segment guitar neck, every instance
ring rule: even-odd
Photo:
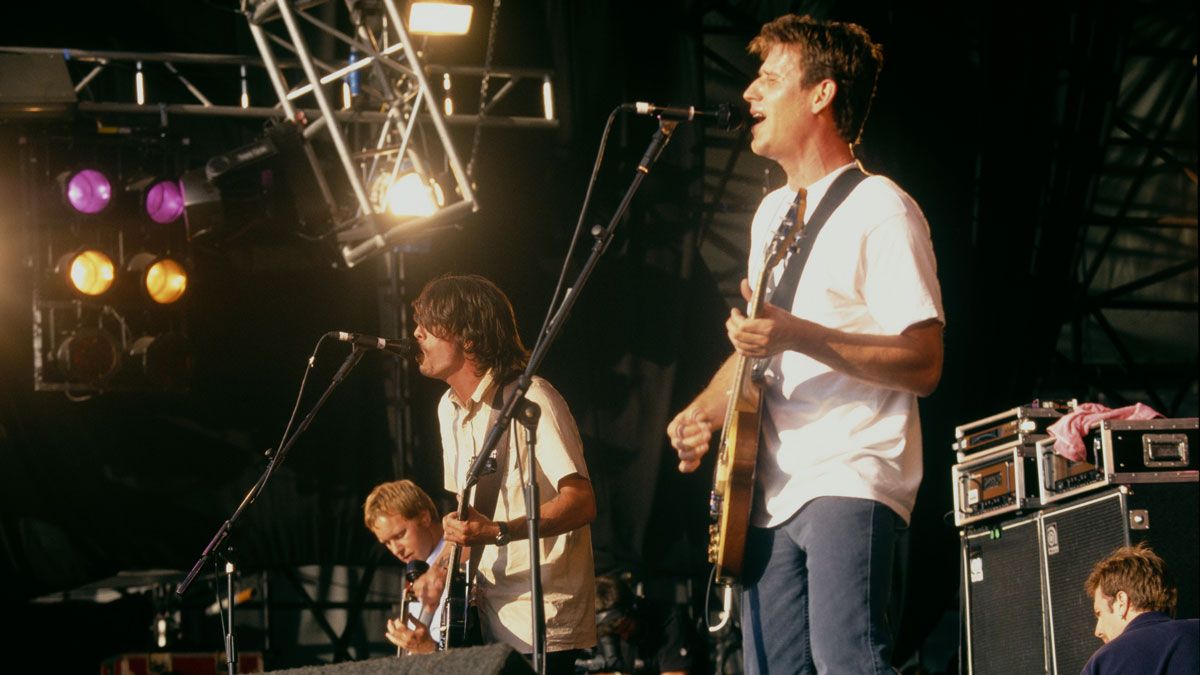
[[[750,396],[750,390],[758,385],[752,379],[753,364],[757,359],[750,357],[739,355],[736,362],[733,384],[726,413],[726,429],[733,414],[739,409],[757,409],[757,396]],[[747,317],[754,320],[760,316],[764,303],[764,289],[772,267],[765,266],[759,276],[750,300]]]
[[[451,547],[450,551],[448,573],[452,574],[459,569],[461,562],[463,546],[454,542],[450,542]],[[464,521],[467,519],[468,503],[465,496],[466,490],[458,496],[456,513],[459,520]]]

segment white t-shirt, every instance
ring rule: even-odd
[[[540,551],[547,652],[587,648],[596,645],[594,567],[589,525],[564,534],[540,539]],[[503,642],[523,653],[532,652],[532,632],[529,541],[519,540],[502,547],[484,546],[476,576],[476,597],[485,639],[491,642]],[[539,405],[541,413],[536,430],[537,477],[542,504],[557,496],[558,481],[572,473],[588,478],[580,437],[574,420],[562,396],[545,380],[535,377],[525,398]],[[469,401],[460,401],[450,388],[439,402],[438,412],[443,448],[445,489],[458,494],[475,453],[482,446],[493,415],[494,385],[491,372],[486,374]],[[497,500],[493,520],[510,520],[527,515],[522,485],[528,464],[524,429],[514,421],[504,441],[509,443],[502,485]]]
[[[886,505],[908,522],[922,475],[922,446],[916,395],[855,379],[803,354],[789,350],[771,359],[765,372],[763,445],[758,458],[753,524],[762,528],[780,525],[816,496],[841,496],[871,499]],[[791,313],[832,329],[857,334],[897,335],[914,324],[931,319],[945,323],[928,224],[913,199],[885,176],[868,176],[850,193],[821,229],[799,280]],[[762,271],[767,245],[797,194],[785,186],[765,196],[753,220],[748,277],[754,283]],[[850,163],[808,187],[805,219],[806,223],[836,176],[850,167]],[[773,269],[769,289],[779,282],[786,260]]]

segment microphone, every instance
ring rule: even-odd
[[[383,350],[404,358],[410,358],[415,356],[421,351],[415,341],[411,338],[389,339],[362,334],[336,331],[327,334],[340,341],[351,343],[357,347],[368,349]]]
[[[415,560],[406,564],[404,575],[404,584],[402,598],[403,610],[406,616],[409,603],[415,601],[410,595],[411,585],[428,571],[429,567],[428,563],[422,560]],[[420,616],[415,618],[428,628],[431,621],[433,612],[422,606]],[[405,653],[402,647],[397,647],[397,656],[401,656]]]
[[[421,560],[415,560],[407,563],[405,573],[405,580],[409,583],[415,582],[421,576],[429,570],[429,564]]]
[[[641,101],[623,104],[622,109],[641,115],[651,115],[664,119],[679,121],[697,121],[713,123],[719,127],[728,130],[740,127],[743,121],[744,115],[739,107],[729,104],[721,104],[712,109],[703,109],[692,106],[663,106]]]

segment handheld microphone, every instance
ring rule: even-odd
[[[409,603],[417,601],[410,596],[411,585],[428,571],[429,567],[428,563],[422,560],[415,560],[406,564],[404,575],[404,585],[402,603],[406,615],[411,616],[407,614]],[[414,618],[427,627],[430,627],[433,612],[422,606],[419,616]],[[397,647],[397,656],[401,656],[405,653],[402,647]],[[411,627],[415,627],[406,619],[405,623]]]
[[[414,560],[406,564],[405,577],[406,582],[410,583],[414,582],[426,572],[428,571],[429,567],[428,563],[422,560]]]
[[[361,348],[387,351],[403,358],[410,358],[415,356],[421,351],[415,341],[411,338],[389,339],[362,334],[336,331],[328,334],[341,342],[347,342]]]
[[[621,105],[622,109],[641,115],[650,115],[665,119],[680,121],[698,121],[712,123],[723,129],[729,130],[740,127],[744,120],[744,116],[740,108],[730,104],[721,104],[712,109],[703,109],[692,106],[663,106],[641,101]]]

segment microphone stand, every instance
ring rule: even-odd
[[[536,470],[528,471],[529,479],[524,489],[528,528],[531,592],[532,652],[532,659],[536,673],[546,673],[544,598],[540,569],[540,539],[539,535],[540,501],[539,489]],[[536,454],[536,429],[540,416],[540,407],[535,402],[525,400],[517,421],[526,429],[526,444],[528,452],[528,467],[537,467]]]
[[[259,479],[250,489],[232,515],[220,525],[217,531],[181,584],[176,589],[176,595],[182,598],[200,571],[214,553],[226,549],[225,542],[235,524],[247,508],[252,504],[262,491],[270,478],[282,463],[290,449],[307,428],[333,391],[345,378],[362,357],[365,351],[356,345],[336,373],[323,393],[292,435],[271,458]],[[232,578],[232,564],[228,564],[228,625],[225,641],[228,675],[236,673],[235,651],[233,629],[234,596]]]
[[[524,402],[534,375],[544,360],[551,345],[561,332],[563,326],[583,288],[603,254],[611,243],[616,229],[637,190],[667,145],[678,121],[660,118],[658,128],[651,140],[622,199],[606,227],[593,229],[594,241],[593,247],[578,276],[574,285],[568,288],[545,330],[539,337],[531,353],[526,369],[518,378],[512,392],[504,402],[499,415],[486,434],[483,445],[468,470],[462,490],[464,495],[477,482],[485,464],[494,452],[502,435],[509,427],[516,414],[517,404]],[[537,466],[531,463],[531,474],[535,483]],[[541,613],[540,606],[533,611]],[[538,674],[545,674],[542,667]]]
[[[226,590],[228,601],[226,620],[226,633],[223,639],[226,657],[227,672],[232,675],[237,671],[237,656],[234,635],[234,610],[235,606],[234,579],[236,568],[232,561],[226,556],[225,572],[226,580]]]

